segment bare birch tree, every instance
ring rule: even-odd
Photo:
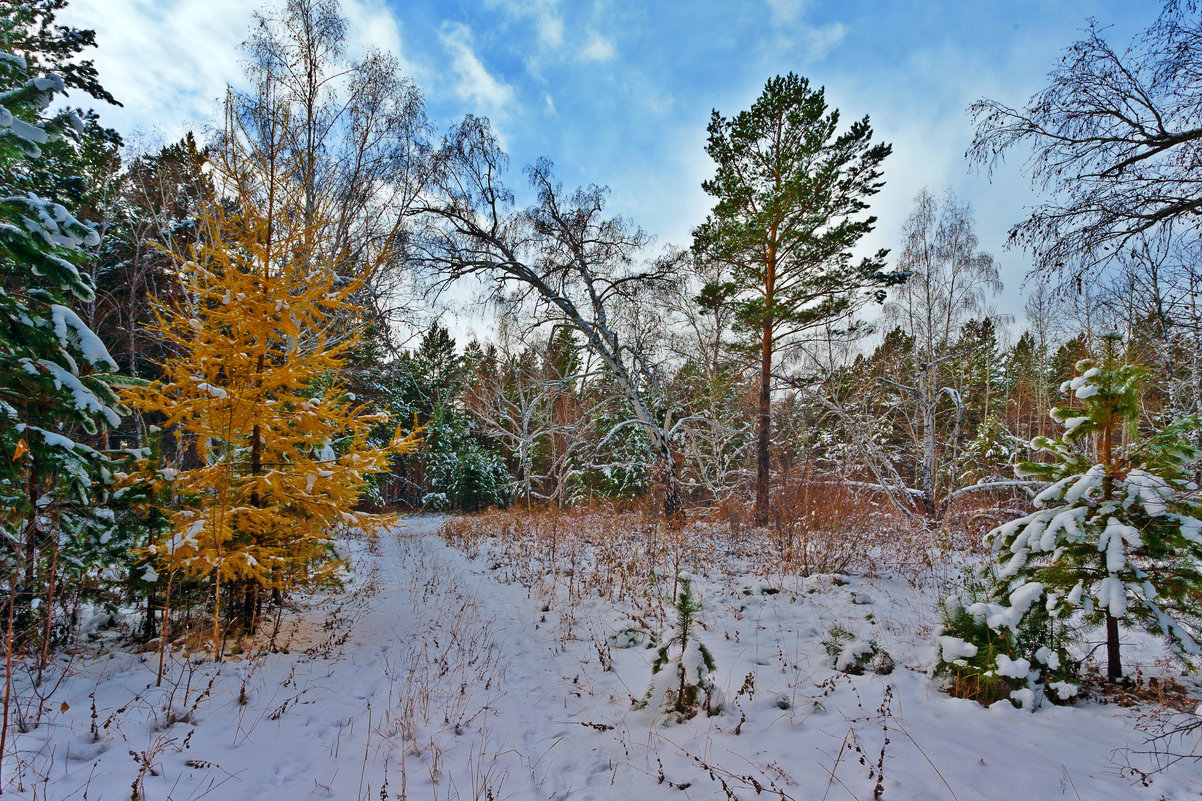
[[[318,259],[344,274],[360,273],[368,265],[372,273],[359,301],[381,320],[395,323],[406,317],[405,298],[413,294],[400,291],[412,281],[404,258],[408,212],[431,176],[429,128],[421,92],[402,72],[397,56],[373,49],[359,55],[346,52],[348,23],[337,0],[286,0],[278,9],[255,14],[255,25],[246,46],[247,74],[253,90],[234,96],[230,111],[251,147],[265,135],[262,122],[282,129],[285,145],[295,169],[288,179],[298,182],[304,193],[302,213],[308,225],[321,218],[327,232]]]
[[[952,343],[966,321],[982,313],[989,314],[988,299],[1003,288],[993,256],[980,251],[971,206],[956,199],[950,192],[940,201],[926,188],[915,197],[914,208],[902,226],[902,246],[897,269],[908,274],[906,282],[895,289],[892,300],[885,305],[885,318],[914,338],[916,367],[911,386],[895,385],[912,396],[916,415],[915,428],[918,433],[921,502],[928,515],[936,512],[939,479],[943,460],[937,438],[937,413],[942,403],[959,421],[963,406],[958,392],[944,382],[950,362],[960,354],[952,352]]]
[[[967,156],[991,170],[1010,152],[1031,150],[1023,168],[1034,186],[1048,197],[1010,231],[1010,239],[1033,254],[1036,269],[1044,273],[1066,272],[1078,280],[1104,266],[1116,254],[1142,235],[1156,236],[1176,222],[1198,231],[1202,199],[1202,183],[1197,180],[1202,154],[1202,18],[1193,4],[1173,4],[1127,47],[1114,47],[1104,36],[1105,29],[1092,20],[1083,38],[1069,46],[1049,76],[1049,85],[1017,109],[991,99],[981,99],[970,107],[978,129]]]

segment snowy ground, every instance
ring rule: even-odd
[[[136,787],[147,799],[747,799],[757,797],[790,799],[1035,799],[1197,799],[1202,797],[1202,763],[1183,762],[1143,783],[1122,770],[1127,762],[1148,767],[1125,748],[1142,749],[1141,710],[1095,704],[1021,712],[1004,703],[988,708],[940,694],[927,677],[933,594],[901,579],[757,578],[692,564],[704,602],[702,639],[713,652],[727,705],[722,714],[671,723],[631,704],[648,689],[652,650],[617,646],[622,628],[661,625],[663,610],[632,597],[620,603],[573,584],[577,570],[557,568],[549,582],[526,582],[486,544],[464,553],[435,536],[440,519],[408,519],[373,547],[351,543],[355,578],[347,593],[315,605],[284,627],[289,652],[234,658],[220,666],[174,659],[163,687],[154,687],[156,659],[119,650],[80,661],[46,702],[41,725],[17,736],[18,760],[5,761],[5,796],[45,799],[126,799]],[[828,668],[822,641],[834,623],[879,642],[897,662],[891,674],[850,676]]]

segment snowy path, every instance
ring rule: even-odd
[[[148,799],[716,799],[757,797],[754,785],[778,787],[758,797],[808,799],[871,799],[881,762],[884,801],[1031,799],[1197,799],[1202,796],[1202,768],[1191,764],[1144,787],[1119,773],[1114,749],[1139,742],[1131,712],[1099,706],[1045,709],[1034,715],[1000,705],[989,709],[938,694],[916,666],[918,604],[884,595],[872,604],[862,584],[768,594],[706,586],[707,639],[718,660],[720,684],[732,702],[724,714],[668,726],[630,703],[648,687],[650,652],[642,648],[609,649],[605,638],[623,624],[623,617],[599,598],[585,598],[564,618],[520,585],[496,581],[499,564],[470,559],[433,536],[440,519],[408,519],[370,550],[359,544],[354,581],[345,595],[306,614],[291,653],[262,654],[217,665],[176,661],[165,688],[154,688],[154,659],[120,652],[76,667],[43,724],[17,740],[23,760],[21,799],[127,799],[137,782]],[[819,638],[833,620],[868,627],[889,641],[900,667],[888,676],[847,677],[823,667]],[[755,692],[738,694],[751,675]],[[885,721],[890,742],[882,756]]]
[[[563,649],[523,589],[480,580],[466,559],[431,536],[441,521],[427,518],[406,520],[395,533],[380,536],[376,553],[360,553],[360,571],[342,604],[313,613],[308,653],[266,654],[217,666],[177,661],[162,689],[153,687],[155,658],[118,652],[77,668],[61,694],[69,706],[17,742],[25,763],[18,798],[127,798],[139,773],[146,798],[376,799],[385,785],[389,798],[560,798],[627,797],[616,763],[596,748],[597,730],[577,724],[587,721],[577,687],[594,683],[589,668]],[[617,709],[630,707],[624,688],[607,691]],[[95,692],[99,741],[91,733],[91,692]],[[182,721],[169,726],[168,708]],[[579,792],[594,785],[604,792]]]

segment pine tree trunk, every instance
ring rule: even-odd
[[[147,591],[145,615],[143,623],[143,638],[147,643],[159,635],[155,611],[156,584],[152,584]],[[147,526],[147,544],[151,546],[154,542],[155,524],[157,516],[153,504],[146,520]],[[149,566],[154,564],[153,558],[147,562]]]
[[[59,548],[57,543],[52,551],[44,609],[44,616],[43,635],[39,657],[36,686],[41,686],[43,673],[48,663],[52,637],[53,607],[56,588]]]
[[[154,639],[157,635],[157,625],[155,609],[155,590],[153,586],[148,589],[145,601],[145,613],[143,621],[142,634],[143,641],[148,642]]]
[[[245,581],[242,587],[240,603],[236,596],[231,593],[231,613],[237,613],[239,629],[245,633],[253,635],[257,626],[258,582],[254,577]],[[251,441],[251,458],[250,473],[253,478],[262,474],[262,426],[256,422],[252,428]],[[261,352],[258,356],[256,367],[256,388],[262,385],[262,374],[265,368],[265,354]],[[250,505],[255,508],[259,508],[263,502],[257,487],[251,491]]]
[[[158,666],[156,680],[156,686],[161,686],[163,674],[165,655],[169,637],[171,588],[173,573],[169,572],[168,577],[163,608],[162,625],[160,640]]]
[[[221,662],[223,653],[220,625],[221,611],[221,597],[220,564],[214,574],[212,629],[214,662]]]
[[[38,516],[42,513],[37,504],[38,489],[37,485],[38,467],[37,457],[30,451],[29,456],[30,462],[26,485],[26,494],[29,505],[29,512],[25,524],[25,533],[23,545],[16,553],[17,566],[13,572],[15,587],[11,590],[16,611],[15,630],[12,634],[12,647],[19,651],[24,647],[32,623],[36,557]]]
[[[757,446],[756,499],[753,522],[758,526],[768,525],[771,507],[769,491],[770,487],[771,395],[771,373],[773,353],[773,299],[775,286],[776,253],[774,247],[770,247],[765,272],[765,304],[761,335],[761,350],[759,412],[760,421]],[[776,236],[775,226],[771,235]]]
[[[756,525],[763,526],[769,522],[770,508],[770,449],[771,427],[771,352],[770,329],[766,324],[763,339],[759,399],[759,426],[757,447],[756,496],[754,519]]]
[[[14,610],[15,594],[10,594],[7,612],[7,623],[5,649],[5,685],[4,689],[2,721],[0,721],[0,757],[7,753],[7,740],[12,689],[14,638]],[[16,583],[16,568],[14,567],[10,579],[10,583]],[[2,769],[4,760],[0,758],[0,769]]]
[[[1101,462],[1106,467],[1102,480],[1102,495],[1107,501],[1113,497],[1114,487],[1113,465],[1114,461],[1113,442],[1115,425],[1112,406],[1111,411],[1102,429],[1099,445]],[[1110,682],[1117,682],[1122,676],[1120,657],[1119,622],[1108,610],[1106,614],[1107,658],[1107,677]]]
[[[240,616],[240,626],[243,632],[253,636],[257,631],[259,598],[258,583],[252,579],[247,581],[242,594],[242,602]]]

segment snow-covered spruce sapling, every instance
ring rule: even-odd
[[[711,676],[716,667],[711,651],[696,637],[695,630],[698,626],[697,616],[703,604],[692,588],[692,575],[683,571],[678,574],[678,590],[674,606],[677,614],[675,629],[661,638],[652,667],[652,683],[640,707],[645,707],[652,702],[657,702],[657,711],[677,716],[678,721],[691,718],[702,708],[712,715],[720,711],[722,706],[721,692],[714,683]]]
[[[1008,700],[1032,709],[1050,692],[1052,700],[1065,701],[1077,695],[1076,666],[1066,650],[1068,622],[1053,619],[1044,606],[1034,606],[1016,627],[990,628],[984,619],[969,612],[977,603],[991,598],[997,586],[996,571],[991,569],[981,574],[971,574],[962,594],[946,598],[939,609],[942,624],[936,639],[936,663],[933,674],[945,683],[951,695],[976,701],[986,706],[1000,700]]]
[[[1018,631],[1032,611],[1042,606],[1053,620],[1078,620],[1091,625],[1105,624],[1108,680],[1121,678],[1119,624],[1134,625],[1165,638],[1175,653],[1185,657],[1198,656],[1202,617],[1202,508],[1190,497],[1196,489],[1187,472],[1198,453],[1184,437],[1197,421],[1184,421],[1145,435],[1138,428],[1140,390],[1146,374],[1140,366],[1122,363],[1122,338],[1113,334],[1102,337],[1100,358],[1077,363],[1079,375],[1061,387],[1080,401],[1080,407],[1061,406],[1051,416],[1066,428],[1060,439],[1035,438],[1033,448],[1052,457],[1050,463],[1026,462],[1019,473],[1052,482],[1034,501],[1038,511],[1002,526],[987,535],[1000,562],[992,599],[970,605],[967,611],[993,631]]]
[[[878,643],[875,639],[859,637],[851,630],[836,622],[831,626],[822,642],[827,655],[827,664],[831,669],[854,675],[860,675],[867,671],[883,675],[891,673],[895,666],[894,660]]]

